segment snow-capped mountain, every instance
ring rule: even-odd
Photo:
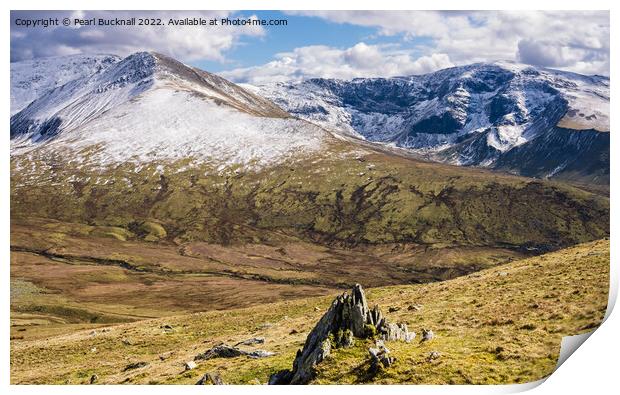
[[[99,72],[71,81],[48,92],[11,117],[11,155],[26,154],[33,151],[62,152],[78,161],[101,165],[130,161],[151,162],[162,160],[196,159],[222,165],[236,163],[249,165],[270,163],[308,151],[320,150],[323,137],[329,135],[313,124],[294,118],[271,102],[217,76],[183,64],[161,54],[143,52],[134,54]]]
[[[65,56],[50,57],[14,62],[10,64],[11,115],[15,114],[46,92],[70,81],[101,72],[111,65],[122,59],[116,55],[69,55]]]
[[[609,79],[601,76],[584,76],[573,73],[504,62],[450,68],[425,75],[393,78],[361,78],[348,81],[329,79],[313,79],[300,82],[272,84],[248,88],[270,99],[292,114],[343,134],[350,135],[374,142],[402,147],[429,159],[460,165],[473,165],[501,169],[529,176],[548,177],[560,174],[596,179],[604,182],[609,173]]]

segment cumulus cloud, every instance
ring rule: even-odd
[[[517,57],[520,62],[540,66],[559,68],[563,68],[582,73],[593,73],[608,74],[609,66],[609,60],[604,51],[592,51],[587,48],[576,47],[563,44],[555,41],[526,39],[519,41]]]
[[[263,65],[253,67],[236,69],[220,73],[224,77],[235,81],[256,84],[271,82],[317,77],[348,79],[359,77],[384,77],[421,74],[452,66],[449,56],[445,54],[435,54],[414,58],[409,52],[396,49],[392,46],[371,45],[361,42],[349,48],[342,49],[321,45],[300,47],[290,52],[276,54],[276,59]]]
[[[15,61],[39,57],[83,53],[111,53],[123,56],[140,50],[152,50],[162,52],[184,61],[201,60],[209,60],[224,61],[226,51],[238,45],[243,36],[262,36],[266,33],[261,26],[219,26],[214,30],[208,27],[155,27],[151,26],[107,27],[97,26],[38,28],[21,28],[11,24],[11,61]],[[165,24],[171,18],[197,17],[210,18],[221,18],[230,16],[232,12],[222,11],[142,11],[138,12],[128,11],[116,11],[112,13],[104,11],[76,11],[72,12],[54,11],[12,11],[11,20],[18,18],[42,18],[57,17],[61,19],[65,17],[86,19],[107,17],[126,18],[135,17],[162,18]]]
[[[609,58],[610,24],[608,11],[404,11],[304,11],[291,13],[322,18],[337,23],[345,23],[377,28],[378,34],[387,36],[402,34],[405,40],[422,37],[430,39],[429,53],[446,53],[456,65],[480,61],[513,60],[536,65],[555,67],[590,74],[609,74]]]
[[[372,44],[361,42],[349,48],[336,48],[329,42],[321,42],[275,54],[270,62],[260,65],[227,71],[221,74],[236,81],[256,83],[271,81],[315,77],[344,78],[420,74],[455,65],[502,60],[509,60],[589,74],[609,75],[609,58],[610,24],[609,11],[299,11],[289,13],[324,19],[335,23],[359,25],[374,29],[377,42],[400,42],[400,45]],[[242,43],[244,37],[262,37],[267,34],[262,27],[219,27],[215,29],[188,27],[162,28],[145,27],[117,28],[94,27],[35,29],[24,29],[11,25],[11,61],[43,56],[82,53],[112,53],[124,55],[140,50],[153,50],[163,52],[184,61],[206,60],[227,62],[226,53]],[[36,18],[54,16],[61,18],[66,16],[86,18],[115,16],[121,18],[136,16],[137,12],[127,11],[109,12],[101,11],[51,12],[13,11],[10,18],[21,17]],[[225,11],[206,11],[202,12],[182,11],[141,11],[139,16],[164,18],[201,16],[207,18],[220,18],[238,14]],[[415,52],[403,48],[414,47]],[[241,11],[239,15],[250,16]]]

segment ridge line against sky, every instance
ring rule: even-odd
[[[427,73],[448,67],[478,62],[506,60],[588,74],[609,75],[610,24],[608,11],[285,11],[17,11],[11,11],[11,62],[47,56],[87,53],[111,53],[123,56],[142,50],[152,50],[165,53],[187,63],[219,74],[236,82],[261,83],[319,77],[348,79],[358,77],[386,77]],[[288,26],[262,26],[202,28],[193,26],[155,29],[151,27],[100,27],[96,26],[44,28],[22,28],[15,25],[15,18],[43,18],[52,16],[76,18],[107,17],[127,18],[133,16],[171,18],[176,17],[288,19]]]

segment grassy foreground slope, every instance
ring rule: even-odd
[[[359,339],[353,348],[337,350],[320,365],[315,383],[514,383],[536,380],[550,374],[555,366],[562,337],[591,330],[599,325],[606,311],[609,280],[609,240],[599,240],[531,258],[515,261],[451,280],[426,284],[394,286],[369,289],[367,295],[370,304],[379,304],[390,321],[405,322],[418,334],[422,328],[431,328],[437,336],[432,342],[423,344],[387,342],[397,360],[391,368],[375,377],[367,376],[367,345]],[[264,383],[272,372],[291,366],[296,350],[336,295],[329,295],[228,310],[169,317],[121,324],[38,340],[11,340],[11,383],[87,383],[93,374],[99,375],[98,383],[195,383],[204,372],[219,372],[226,383]],[[197,369],[184,372],[182,364],[219,342],[235,343],[253,336],[265,336],[265,343],[257,347],[278,353],[272,357],[257,360],[242,357],[199,362]],[[432,350],[442,355],[430,363],[427,358]],[[144,362],[142,367],[127,369],[131,363]],[[413,305],[422,305],[419,310],[409,309]]]

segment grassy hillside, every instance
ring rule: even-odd
[[[391,342],[387,345],[398,360],[392,367],[374,378],[367,375],[367,344],[359,340],[353,348],[336,351],[320,365],[316,383],[513,383],[537,380],[551,373],[556,363],[561,337],[589,331],[599,325],[606,309],[609,280],[609,240],[599,240],[535,257],[515,261],[451,280],[426,284],[392,286],[369,289],[367,296],[370,304],[379,304],[390,321],[405,322],[418,334],[422,328],[431,328],[437,336],[432,342],[423,344]],[[204,372],[219,372],[226,383],[264,383],[271,373],[290,366],[305,337],[339,291],[333,291],[330,295],[263,304],[245,308],[175,316],[100,327],[92,333],[91,328],[68,334],[41,339],[36,332],[49,330],[44,326],[28,325],[12,328],[11,355],[11,383],[87,383],[93,374],[99,375],[98,383],[195,383]],[[184,372],[182,364],[219,342],[235,343],[253,336],[265,336],[265,344],[256,347],[276,352],[276,356],[260,359],[241,357],[199,362],[197,369]],[[35,297],[42,290],[24,283],[11,288],[20,292],[16,297]],[[426,361],[430,351],[438,351],[442,356],[431,362]],[[127,370],[128,364],[146,362],[144,367]],[[418,304],[419,310],[408,308]]]
[[[609,230],[609,199],[562,184],[503,175],[486,171],[421,162],[342,142],[333,142],[324,152],[313,157],[262,169],[239,168],[217,169],[204,164],[193,166],[189,160],[168,164],[135,165],[126,163],[104,168],[36,151],[11,159],[11,213],[13,222],[38,217],[88,225],[113,227],[117,238],[180,243],[199,241],[228,245],[238,243],[277,243],[290,237],[326,245],[354,246],[393,243],[450,246],[458,245],[521,248],[543,251],[608,236]]]

